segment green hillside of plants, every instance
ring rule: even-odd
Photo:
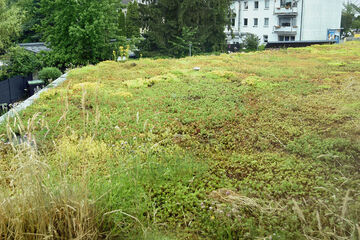
[[[254,53],[158,60],[144,59],[119,63],[110,61],[70,71],[66,84],[42,94],[36,103],[0,128],[0,239],[7,239],[360,239],[360,43],[347,43],[339,45],[265,51]],[[26,144],[17,144],[19,139],[25,139]]]

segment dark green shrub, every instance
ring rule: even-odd
[[[257,50],[259,46],[260,40],[255,34],[251,34],[250,33],[246,34],[246,35],[244,39],[244,45],[247,50],[253,50],[253,51]]]
[[[39,53],[38,52],[37,56],[40,60],[42,64],[42,68],[51,67],[55,67],[61,70],[61,71],[65,71],[71,64],[72,63],[67,63],[63,61],[63,56],[59,53],[57,53],[53,51],[43,51]]]
[[[58,78],[62,75],[61,71],[57,68],[53,67],[46,67],[48,68],[43,68],[39,73],[39,79],[45,81],[43,82],[48,83],[50,79],[50,81],[56,80]]]
[[[0,81],[6,80],[8,77],[5,70],[0,69]]]
[[[21,75],[25,76],[33,73],[41,68],[41,62],[37,57],[36,55],[20,47],[13,47],[7,52],[6,57],[8,61],[8,64],[6,68],[6,71],[9,76]]]

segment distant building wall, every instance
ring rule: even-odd
[[[240,2],[241,6],[240,17],[241,17],[240,24],[241,22],[240,29],[240,36],[247,33],[251,33],[256,35],[260,38],[261,42],[264,42],[264,36],[268,36],[268,40],[274,39],[276,36],[273,30],[273,26],[277,24],[276,18],[274,17],[273,10],[275,6],[275,1],[269,1],[269,6],[267,9],[265,6],[265,1],[258,1],[258,9],[255,8],[255,1],[248,1],[248,9],[245,9],[245,1]],[[247,19],[247,25],[245,25],[245,19]],[[255,19],[257,19],[257,25],[255,25]],[[265,19],[268,19],[268,22],[265,22]]]
[[[302,40],[327,40],[328,37],[327,34],[328,29],[339,29],[341,25],[341,17],[342,1],[338,0],[303,0],[304,2],[303,20],[302,31]]]
[[[237,0],[232,3],[231,7],[232,11],[236,13],[236,19],[232,23],[232,32],[226,29],[227,38],[228,44],[242,42],[242,37],[247,33],[257,34],[262,44],[267,42],[284,41],[323,41],[327,40],[327,35],[328,29],[340,29],[341,19],[342,2],[338,0]]]

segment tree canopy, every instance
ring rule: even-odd
[[[143,24],[143,28],[147,30],[146,35],[146,46],[148,50],[157,51],[169,55],[178,55],[178,45],[173,43],[179,42],[179,37],[191,35],[199,44],[199,50],[203,52],[217,51],[222,49],[225,45],[225,34],[224,32],[225,26],[229,24],[228,12],[231,1],[229,0],[146,0],[147,5],[141,5],[141,19]],[[189,35],[189,30],[193,33]]]
[[[130,39],[138,39],[143,35],[144,39],[141,47],[143,52],[154,53],[161,55],[180,57],[188,55],[190,46],[193,53],[220,51],[226,47],[224,29],[229,23],[229,7],[232,0],[144,0],[145,4],[139,4],[131,1],[126,5],[120,0],[0,0],[0,49],[10,42],[10,38],[20,32],[20,36],[15,41],[20,42],[28,42],[45,41],[52,50],[51,61],[58,67],[64,68],[65,64],[83,65],[111,58],[112,53],[119,45]],[[23,23],[19,21],[22,11],[25,17]],[[110,44],[114,38],[118,40],[116,44]]]
[[[136,1],[132,3],[129,3],[127,7],[126,22],[126,35],[128,38],[135,37],[139,37],[140,33],[141,24],[140,20],[139,7]]]
[[[349,35],[355,30],[355,31],[359,31],[360,29],[360,15],[359,17],[360,11],[360,6],[357,5],[353,3],[348,2],[344,4],[344,8],[342,12],[342,21],[341,26],[343,29],[342,31],[344,36],[348,36]]]
[[[116,36],[117,9],[113,0],[104,0],[100,1],[96,0],[40,0],[40,12],[44,17],[40,28],[44,36],[44,40],[49,43],[54,53],[55,57],[59,62],[70,63],[77,65],[83,65],[89,63],[95,63],[101,60],[107,59],[111,55],[110,40]]]
[[[5,51],[4,50],[10,45],[11,41],[12,38],[19,34],[21,27],[22,14],[19,8],[13,5],[11,5],[4,0],[0,0],[0,53]]]

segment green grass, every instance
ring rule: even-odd
[[[6,124],[0,125],[0,137],[4,142],[14,133],[28,136],[36,142],[36,150],[31,152],[31,157],[27,154],[28,148],[0,143],[1,199],[12,204],[18,211],[11,211],[8,205],[0,206],[0,236],[10,239],[22,237],[28,239],[56,238],[60,234],[64,238],[75,237],[82,239],[233,239],[360,239],[360,94],[360,43],[347,43],[342,45],[324,46],[213,56],[202,56],[180,59],[144,59],[122,63],[107,62],[70,71],[66,84],[43,94],[33,105]],[[27,166],[37,169],[44,165],[43,171],[24,175]],[[41,187],[20,187],[24,181]],[[201,71],[194,71],[193,67],[200,67]]]

